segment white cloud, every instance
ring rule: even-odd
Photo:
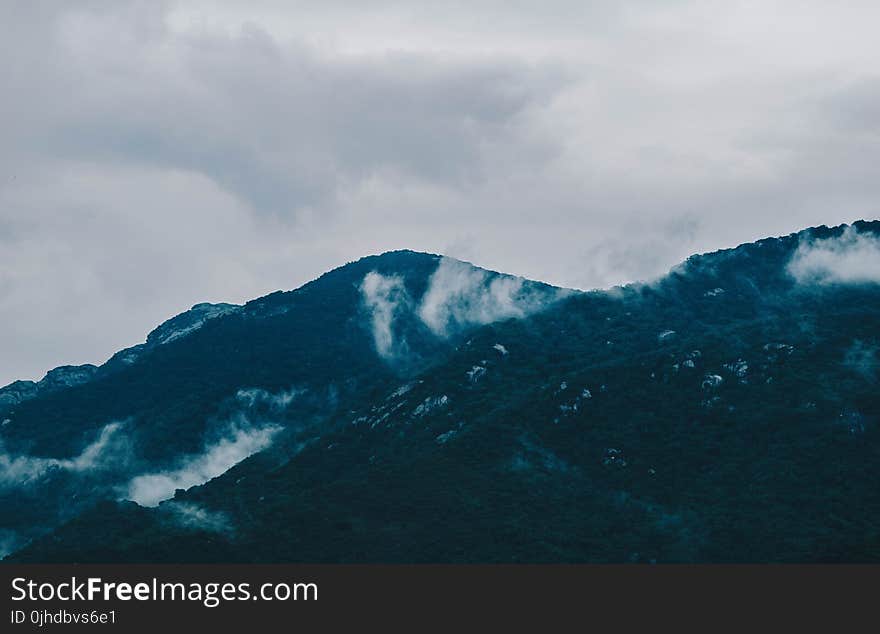
[[[360,287],[363,302],[370,314],[372,332],[377,352],[382,356],[388,358],[394,357],[400,354],[405,345],[404,341],[395,341],[393,326],[396,315],[400,310],[407,309],[410,305],[410,300],[401,276],[385,276],[373,271],[365,276]]]
[[[803,241],[798,247],[788,265],[789,272],[800,283],[830,284],[835,283],[880,283],[880,238],[870,233],[860,233],[853,227],[847,227],[840,236],[826,239]]]
[[[44,475],[51,469],[58,469],[79,473],[85,472],[106,467],[124,457],[120,452],[120,446],[114,443],[122,424],[114,422],[103,427],[94,441],[85,447],[80,454],[71,458],[62,459],[10,454],[0,446],[0,485],[9,486],[25,486]]]
[[[531,285],[526,285],[522,278],[505,275],[492,276],[489,272],[452,258],[442,258],[437,268],[430,278],[429,287],[419,305],[418,313],[423,322],[438,336],[445,336],[454,328],[488,324],[504,319],[524,317],[545,307],[565,292],[554,289],[539,289]]]
[[[398,358],[406,354],[407,343],[394,330],[395,321],[403,311],[412,311],[437,337],[446,337],[461,328],[483,325],[510,318],[522,318],[569,294],[570,290],[539,287],[519,277],[495,274],[454,258],[442,257],[428,281],[427,289],[417,306],[409,295],[400,276],[385,276],[374,271],[367,274],[360,287],[363,303],[369,312],[372,333],[377,352],[387,359]]]
[[[248,457],[268,447],[280,428],[276,426],[266,426],[259,428],[236,428],[230,431],[229,435],[206,447],[204,453],[182,459],[177,467],[169,470],[137,476],[128,483],[126,498],[145,506],[156,506],[162,501],[172,497],[176,489],[185,489],[201,484],[220,475],[236,464]]]

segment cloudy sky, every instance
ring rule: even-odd
[[[16,378],[38,378],[56,364],[104,361],[114,350],[139,342],[158,322],[200,301],[239,301],[301,284],[330,268],[369,253],[404,247],[454,255],[487,267],[568,286],[589,288],[656,276],[687,255],[810,226],[877,216],[880,187],[880,38],[880,4],[874,1],[717,0],[691,1],[358,0],[210,2],[4,0],[0,10],[0,385]]]

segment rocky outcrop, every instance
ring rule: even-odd
[[[28,381],[16,381],[0,389],[0,408],[13,406],[37,396],[90,381],[98,370],[97,366],[90,364],[76,366],[66,365],[50,370],[40,382]]]
[[[201,303],[194,306],[188,311],[180,314],[166,321],[151,332],[147,338],[147,346],[165,344],[192,333],[200,328],[209,320],[239,311],[243,307],[236,305],[223,303],[217,304]]]

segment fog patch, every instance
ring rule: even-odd
[[[118,433],[123,424],[115,421],[102,428],[95,441],[86,446],[80,454],[71,458],[61,459],[9,454],[0,442],[0,485],[11,486],[21,486],[29,484],[38,479],[54,468],[76,473],[80,473],[109,467],[121,457]]]
[[[830,284],[835,283],[880,283],[880,238],[870,233],[861,233],[855,228],[851,226],[846,228],[840,236],[821,240],[802,240],[788,264],[788,272],[800,283]]]
[[[233,527],[228,515],[224,512],[209,510],[195,503],[178,501],[171,501],[162,504],[160,508],[167,513],[174,524],[182,528],[227,534],[233,532]]]
[[[398,276],[385,276],[374,271],[365,276],[360,287],[363,302],[371,317],[371,329],[376,349],[380,356],[388,358],[397,356],[405,345],[405,341],[395,342],[393,326],[397,314],[411,303],[402,278]]]
[[[260,388],[244,388],[237,391],[235,399],[242,405],[248,408],[252,408],[256,406],[262,406],[267,407],[272,410],[282,410],[287,408],[294,400],[305,392],[305,390],[294,388],[274,393],[268,391]]]
[[[860,340],[854,340],[844,355],[844,365],[864,378],[869,381],[875,381],[877,377],[878,366],[880,366],[880,361],[878,361],[878,346],[866,343]]]
[[[494,274],[458,260],[444,257],[429,280],[429,286],[418,309],[418,315],[428,328],[438,336],[446,337],[457,327],[483,325],[510,318],[522,318],[543,308],[563,295],[559,289],[545,289],[526,282],[523,278],[499,274]]]
[[[233,425],[227,434],[214,443],[206,446],[203,454],[188,456],[180,460],[175,468],[159,472],[137,476],[130,481],[127,488],[127,498],[145,506],[156,506],[162,501],[172,497],[177,489],[185,489],[202,484],[218,476],[248,457],[268,447],[281,427],[274,425],[259,427],[244,427]]]

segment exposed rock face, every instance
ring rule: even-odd
[[[91,380],[98,369],[97,366],[90,364],[75,366],[61,366],[49,371],[44,378],[38,384],[39,390],[53,390],[80,384]]]
[[[0,389],[0,407],[10,406],[15,405],[23,401],[33,397],[38,393],[37,383],[33,381],[16,381]]]
[[[747,375],[749,367],[746,361],[739,359],[730,363],[729,363],[724,366],[730,373],[740,379],[744,379]]]
[[[201,303],[195,305],[189,310],[166,321],[150,333],[147,338],[147,345],[163,345],[187,335],[199,329],[209,320],[236,312],[241,310],[241,306],[223,303],[219,304]]]
[[[704,379],[702,383],[702,389],[711,389],[719,387],[723,381],[722,377],[718,375],[707,375]]]
[[[98,370],[97,366],[87,364],[78,366],[62,366],[49,371],[40,382],[28,381],[16,381],[0,389],[0,407],[6,407],[13,406],[42,394],[84,383],[92,379]]]

